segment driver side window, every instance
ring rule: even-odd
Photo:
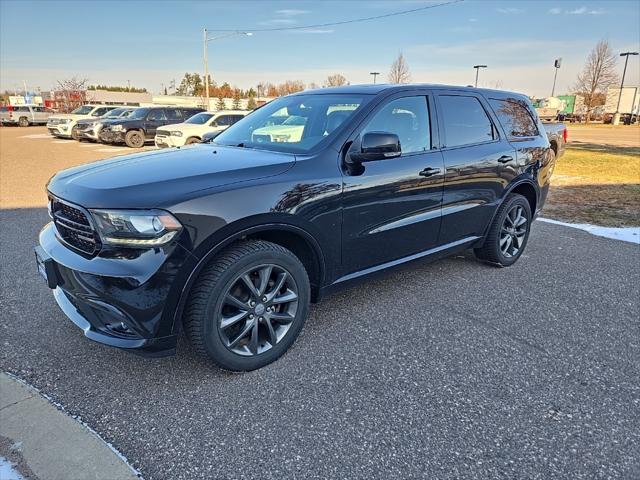
[[[367,124],[361,132],[361,136],[369,132],[383,132],[396,134],[400,141],[402,154],[408,154],[429,151],[431,147],[430,122],[426,96],[412,96],[393,100],[382,107]]]

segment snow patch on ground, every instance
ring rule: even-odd
[[[605,227],[588,224],[580,224],[568,223],[545,218],[538,219],[543,222],[575,228],[582,230],[597,236],[634,243],[640,245],[640,227],[624,227],[620,228],[612,227]]]
[[[13,464],[5,458],[0,456],[0,479],[5,480],[24,480],[24,478],[18,471],[13,468]]]

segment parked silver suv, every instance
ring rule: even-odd
[[[23,105],[19,106],[8,106],[0,107],[0,124],[16,124],[22,127],[26,127],[30,125],[42,124],[46,124],[53,111],[44,107],[32,105]]]

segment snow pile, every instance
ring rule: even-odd
[[[605,227],[588,224],[580,224],[568,223],[545,218],[538,219],[543,222],[570,227],[580,229],[597,236],[634,243],[640,245],[640,227],[625,227],[621,228],[611,227]]]
[[[13,467],[13,464],[5,458],[0,456],[0,479],[5,480],[24,480],[24,477],[17,472]]]

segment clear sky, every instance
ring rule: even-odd
[[[414,82],[471,84],[474,80],[473,64],[486,64],[490,67],[480,73],[480,85],[514,90],[537,96],[549,96],[553,79],[553,59],[563,57],[556,93],[568,91],[592,47],[603,37],[609,40],[615,52],[640,49],[640,1],[465,1],[412,14],[361,23],[288,32],[256,32],[250,37],[235,37],[209,43],[209,69],[216,82],[227,82],[247,89],[261,81],[279,82],[289,79],[320,83],[331,73],[343,73],[352,84],[371,82],[370,71],[379,71],[383,80],[399,50],[405,54]],[[202,29],[236,28],[249,30],[272,27],[314,24],[383,14],[447,0],[257,1],[174,2],[170,1],[26,1],[0,0],[0,90],[27,87],[49,90],[57,81],[77,74],[93,83],[145,87],[155,93],[175,78],[178,82],[185,72],[203,71]],[[640,57],[631,57],[626,84],[637,84],[640,80]]]

